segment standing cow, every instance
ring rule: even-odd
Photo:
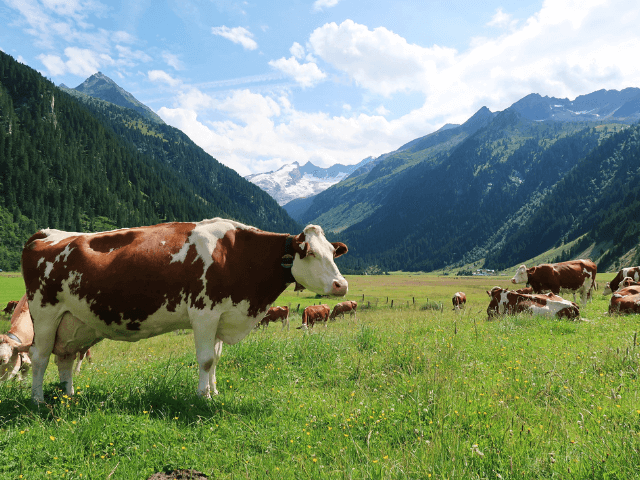
[[[619,270],[615,277],[611,281],[606,283],[603,291],[603,295],[607,295],[611,294],[620,288],[620,284],[626,277],[630,277],[632,280],[637,282],[640,281],[640,265],[635,267],[629,267]]]
[[[272,322],[282,321],[282,331],[286,327],[289,331],[289,306],[278,306],[269,308],[269,309],[263,319],[256,325],[256,329],[261,326],[265,329]]]
[[[32,399],[43,403],[43,378],[51,353],[57,354],[60,380],[69,396],[73,394],[72,366],[75,353],[86,349],[103,339],[136,341],[183,328],[193,329],[199,372],[198,394],[205,397],[218,393],[215,374],[223,343],[236,344],[252,331],[271,305],[290,283],[296,282],[317,294],[344,296],[349,286],[333,260],[348,251],[345,244],[328,242],[321,227],[309,224],[299,235],[269,233],[231,220],[217,218],[194,223],[172,223],[94,233],[75,233],[49,229],[38,232],[27,241],[22,256],[22,270],[34,324],[35,341],[30,353],[33,366]]]
[[[552,264],[543,264],[527,269],[525,265],[521,265],[517,270],[515,275],[510,281],[515,284],[524,283],[529,283],[535,293],[542,293],[551,292],[558,295],[562,292],[574,293],[574,301],[576,293],[580,293],[582,305],[586,305],[588,296],[595,283],[597,270],[597,266],[593,261],[581,259]]]
[[[357,301],[345,301],[335,305],[331,313],[329,319],[334,320],[339,314],[344,318],[345,313],[349,313],[350,318],[355,316],[355,320],[357,320]]]
[[[28,354],[28,350],[32,344],[34,335],[33,326],[31,318],[26,293],[13,310],[12,316],[10,320],[10,329],[6,334],[0,335],[0,381],[9,380],[13,378],[22,379],[27,374],[31,364]]]
[[[309,306],[304,309],[302,317],[302,326],[297,328],[306,330],[313,327],[316,322],[325,322],[325,326],[326,328],[330,313],[330,307],[326,304],[322,304],[315,306]]]
[[[453,310],[457,311],[458,312],[465,307],[466,303],[466,296],[464,292],[456,292],[452,298]]]

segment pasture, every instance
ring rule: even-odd
[[[69,399],[58,390],[55,363],[51,361],[45,377],[46,408],[30,404],[30,382],[0,384],[0,478],[144,479],[158,471],[191,467],[217,479],[249,478],[370,479],[511,478],[633,478],[639,476],[640,412],[638,316],[607,316],[608,298],[597,294],[583,310],[581,323],[523,315],[487,322],[488,289],[495,285],[507,286],[510,277],[444,277],[402,274],[380,276],[351,276],[348,299],[359,301],[358,321],[339,319],[305,334],[299,329],[300,315],[291,315],[291,331],[280,331],[280,324],[255,332],[235,346],[225,346],[217,373],[220,395],[209,401],[196,397],[197,371],[192,334],[169,334],[132,344],[104,341],[93,347],[93,364],[85,363],[75,382],[78,393]],[[295,308],[322,302],[332,306],[340,300],[316,298],[307,291],[295,293],[290,286],[277,303]],[[0,276],[0,303],[20,298],[24,290],[20,277]],[[467,294],[467,309],[457,316],[452,310],[451,296],[460,289]],[[613,274],[598,274],[599,291]]]

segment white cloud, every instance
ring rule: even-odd
[[[292,46],[291,46],[289,50],[292,55],[298,59],[300,59],[304,57],[304,55],[305,51],[303,46],[296,42],[294,42]]]
[[[311,87],[315,85],[326,78],[326,74],[320,70],[315,63],[310,63],[300,64],[296,58],[292,56],[288,59],[282,58],[275,60],[269,61],[269,65],[279,70],[289,76],[293,77],[295,81],[303,87]]]
[[[502,8],[497,8],[496,12],[492,18],[487,24],[489,26],[501,28],[512,27],[510,28],[514,28],[518,21],[512,20],[512,15],[504,12]]]
[[[114,60],[108,55],[95,52],[91,50],[74,47],[69,47],[64,50],[65,55],[69,60],[63,60],[60,56],[49,54],[42,54],[37,57],[47,69],[52,76],[56,76],[70,73],[80,76],[87,77],[99,71],[102,66],[113,65],[115,64]]]
[[[167,84],[172,87],[175,87],[181,84],[181,81],[172,77],[164,71],[160,70],[152,70],[148,72],[148,77],[150,81],[155,82],[162,82]]]
[[[243,27],[237,27],[231,28],[224,26],[219,27],[212,27],[212,34],[228,39],[234,43],[241,44],[245,49],[254,50],[258,48],[257,43],[253,39],[253,35],[250,31]]]
[[[162,58],[164,59],[167,64],[176,70],[183,70],[184,66],[182,62],[177,55],[173,54],[169,52],[163,52],[162,54]]]
[[[340,0],[316,0],[313,4],[313,11],[317,11],[315,12],[321,11],[325,8],[329,8],[333,7],[338,4]]]

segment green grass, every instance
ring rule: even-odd
[[[290,332],[274,327],[255,332],[235,346],[226,346],[217,372],[220,395],[208,402],[196,396],[197,370],[192,335],[169,334],[136,343],[104,341],[93,348],[94,358],[76,378],[77,395],[70,400],[57,391],[55,366],[51,363],[44,380],[48,407],[35,408],[29,401],[29,383],[0,384],[0,478],[145,478],[162,469],[195,468],[217,479],[260,478],[414,479],[419,478],[638,478],[640,440],[639,347],[633,343],[640,324],[636,316],[608,317],[607,300],[599,295],[581,313],[588,321],[572,322],[525,316],[486,322],[487,290],[494,285],[506,286],[507,277],[456,278],[425,275],[393,275],[373,277],[350,277],[350,299],[378,298],[378,306],[360,311],[358,321],[339,320],[306,335],[294,328],[300,321],[294,318]],[[467,292],[469,306],[461,316],[451,311],[450,298],[458,289]],[[319,301],[305,291],[299,295],[287,290],[278,304]],[[443,311],[420,308],[427,300],[444,303]],[[391,309],[385,294],[397,300]],[[416,303],[405,306],[415,293]]]

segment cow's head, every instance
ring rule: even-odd
[[[3,335],[0,338],[0,371],[4,365],[8,364],[12,357],[14,353],[14,349],[7,336]]]
[[[515,284],[524,283],[528,283],[528,276],[527,269],[525,265],[521,265],[517,270],[514,276],[511,280],[511,282]]]
[[[348,290],[348,283],[340,273],[333,260],[348,251],[347,246],[339,242],[331,243],[326,240],[322,228],[316,225],[308,225],[294,243],[293,248],[296,253],[291,270],[293,276],[297,282],[315,293],[322,295],[328,295],[345,296]]]
[[[488,317],[491,318],[494,316],[504,313],[504,304],[507,300],[506,295],[509,291],[500,287],[494,286],[491,290],[486,292],[491,299],[487,311]]]
[[[606,282],[605,286],[603,290],[603,295],[608,295],[613,293],[610,283],[611,282]]]

